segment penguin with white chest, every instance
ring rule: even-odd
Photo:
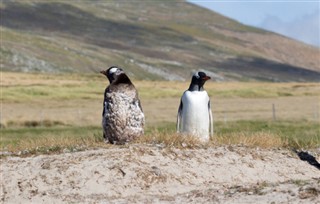
[[[177,132],[188,135],[194,136],[198,138],[202,142],[208,142],[210,138],[213,134],[213,120],[209,96],[203,87],[206,81],[211,78],[203,72],[198,72],[193,75],[189,89],[184,92],[181,98],[180,105],[178,110],[177,121]]]
[[[138,93],[135,87],[129,78],[125,73],[122,68],[113,66],[108,69],[100,72],[105,75],[108,79],[110,83],[105,90],[104,96],[102,118],[103,136],[106,142],[109,142],[113,144],[123,144],[133,140],[144,134],[144,130],[145,118],[138,95]]]

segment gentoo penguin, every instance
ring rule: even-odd
[[[184,92],[181,98],[180,105],[178,110],[177,119],[177,131],[183,134],[190,135],[197,137],[200,141],[205,142],[209,142],[209,137],[213,135],[213,123],[211,107],[210,103],[210,99],[207,93],[203,87],[206,81],[211,78],[203,72],[196,72],[192,77],[191,83],[189,89]],[[210,130],[210,136],[209,133],[209,128]]]
[[[138,97],[138,93],[135,87],[129,78],[125,73],[123,69],[112,65],[109,69],[99,72],[105,75],[108,79],[110,83],[105,90],[104,96],[102,118],[103,136],[106,142],[109,142],[113,144],[123,144],[132,140],[144,134],[144,129],[145,119],[144,115],[139,98]]]

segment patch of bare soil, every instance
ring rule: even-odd
[[[106,149],[88,150],[83,152],[67,153],[56,155],[42,155],[23,158],[19,157],[7,157],[1,159],[1,186],[0,197],[2,203],[320,203],[320,170],[309,163],[300,159],[297,154],[289,150],[272,149],[272,150],[254,149],[236,146],[212,147],[205,149],[186,149],[164,148],[160,146],[134,145],[127,146],[113,146]]]

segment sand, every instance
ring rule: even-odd
[[[2,203],[154,203],[320,203],[320,170],[299,158],[295,153],[289,150],[279,149],[266,150],[257,148],[249,148],[238,146],[215,147],[195,149],[187,149],[165,148],[157,146],[135,144],[124,146],[113,146],[107,148],[51,155],[42,155],[26,157],[16,157],[10,156],[1,158],[1,186],[0,197]]]

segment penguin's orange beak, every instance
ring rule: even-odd
[[[100,70],[100,73],[106,75],[106,70],[102,70],[101,72]]]
[[[208,76],[204,76],[206,77],[201,78],[206,81],[212,78]]]

